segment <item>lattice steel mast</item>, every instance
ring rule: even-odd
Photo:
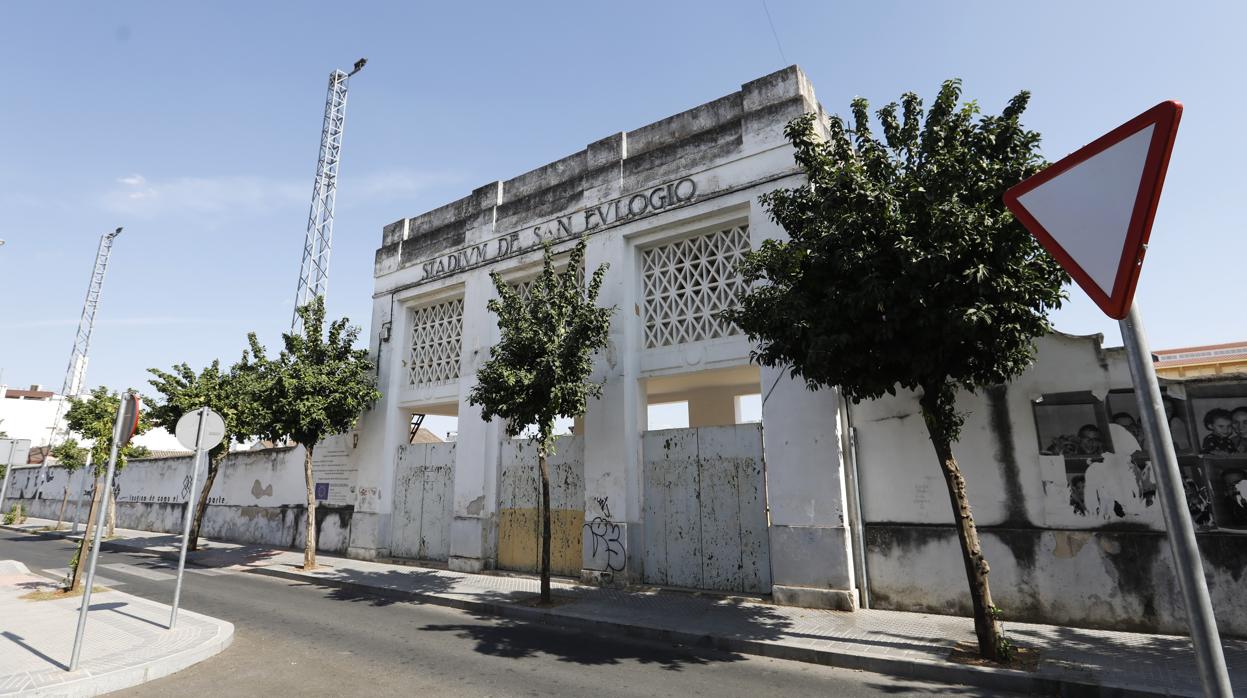
[[[324,114],[324,120],[317,168],[308,220],[295,305],[296,309],[292,316],[292,329],[299,330],[301,325],[297,310],[299,306],[305,305],[319,295],[326,295],[338,172],[340,160],[349,78],[360,71],[367,61],[361,57],[354,65],[350,74],[336,69],[330,76]]]
[[[101,236],[86,296],[82,310],[66,375],[61,392],[62,397],[52,424],[49,439],[49,448],[55,445],[56,433],[68,399],[82,394],[85,381],[89,348],[94,323],[114,239],[123,231],[119,226],[115,231]]]

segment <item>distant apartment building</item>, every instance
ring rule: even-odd
[[[1236,373],[1247,373],[1247,341],[1231,343],[1188,347],[1153,351],[1156,372],[1159,377],[1168,378],[1188,378]]]

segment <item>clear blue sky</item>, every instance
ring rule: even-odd
[[[881,105],[909,89],[931,97],[944,77],[961,76],[968,95],[995,111],[1019,88],[1034,92],[1026,123],[1043,133],[1046,156],[1054,160],[1164,98],[1185,101],[1184,115],[1138,296],[1155,348],[1247,339],[1239,282],[1247,260],[1242,227],[1247,208],[1243,127],[1246,11],[1241,3],[936,2],[804,3],[768,0],[782,57],[760,0],[744,2],[512,3],[187,3],[143,2],[6,4],[0,47],[7,83],[0,119],[6,137],[0,161],[0,367],[8,384],[42,383],[59,390],[99,234],[125,225],[115,248],[92,348],[88,383],[147,388],[145,367],[236,359],[250,329],[272,346],[289,324],[328,72],[366,55],[370,64],[351,84],[329,297],[330,313],[349,316],[368,332],[373,254],[385,224],[447,202],[488,181],[515,176],[619,130],[631,129],[738,89],[740,84],[794,62],[804,67],[828,110],[843,113],[855,94]],[[1059,329],[1076,333],[1105,332],[1109,344],[1119,343],[1117,331],[1075,288],[1072,302],[1055,317]]]

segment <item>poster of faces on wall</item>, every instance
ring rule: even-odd
[[[1199,454],[1209,456],[1247,456],[1247,393],[1240,396],[1194,397],[1190,400],[1192,407]]]
[[[1199,530],[1216,529],[1247,532],[1247,380],[1223,381],[1193,382],[1162,388],[1165,415],[1179,460],[1179,470],[1192,521]],[[1102,403],[1091,394],[1064,393],[1046,396],[1034,406],[1041,453],[1064,456],[1071,495],[1071,506],[1081,513],[1085,510],[1086,468],[1099,458],[1088,453],[1098,447],[1105,451],[1121,450],[1113,446],[1110,425],[1120,426],[1138,441],[1139,450],[1132,454],[1132,463],[1138,471],[1140,496],[1150,505],[1155,497],[1155,477],[1134,391],[1127,389],[1109,392]]]
[[[1118,424],[1134,435],[1146,457],[1147,444],[1136,398],[1133,390],[1119,390],[1110,392],[1107,396],[1107,408],[1110,422]],[[1180,455],[1195,452],[1192,446],[1194,442],[1189,424],[1187,400],[1162,392],[1162,397],[1169,426],[1176,453]]]
[[[1035,405],[1034,409],[1040,452],[1046,455],[1062,455],[1068,460],[1085,460],[1113,449],[1106,442],[1107,427],[1099,401],[1088,394],[1075,394],[1045,395],[1043,400]]]
[[[1193,456],[1179,456],[1179,469],[1182,477],[1183,487],[1192,521],[1197,530],[1210,530],[1218,527],[1214,502],[1214,495],[1201,460]]]
[[[1088,513],[1086,499],[1086,472],[1091,463],[1100,459],[1104,452],[1113,450],[1107,439],[1108,430],[1101,404],[1090,392],[1045,395],[1043,400],[1034,405],[1034,411],[1040,454],[1063,456],[1070,495],[1070,504],[1076,514],[1084,515]]]

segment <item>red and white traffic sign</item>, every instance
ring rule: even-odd
[[[1006,191],[1003,202],[1110,318],[1121,319],[1127,315],[1133,298],[1183,107],[1178,101],[1164,101],[1037,174]]]

